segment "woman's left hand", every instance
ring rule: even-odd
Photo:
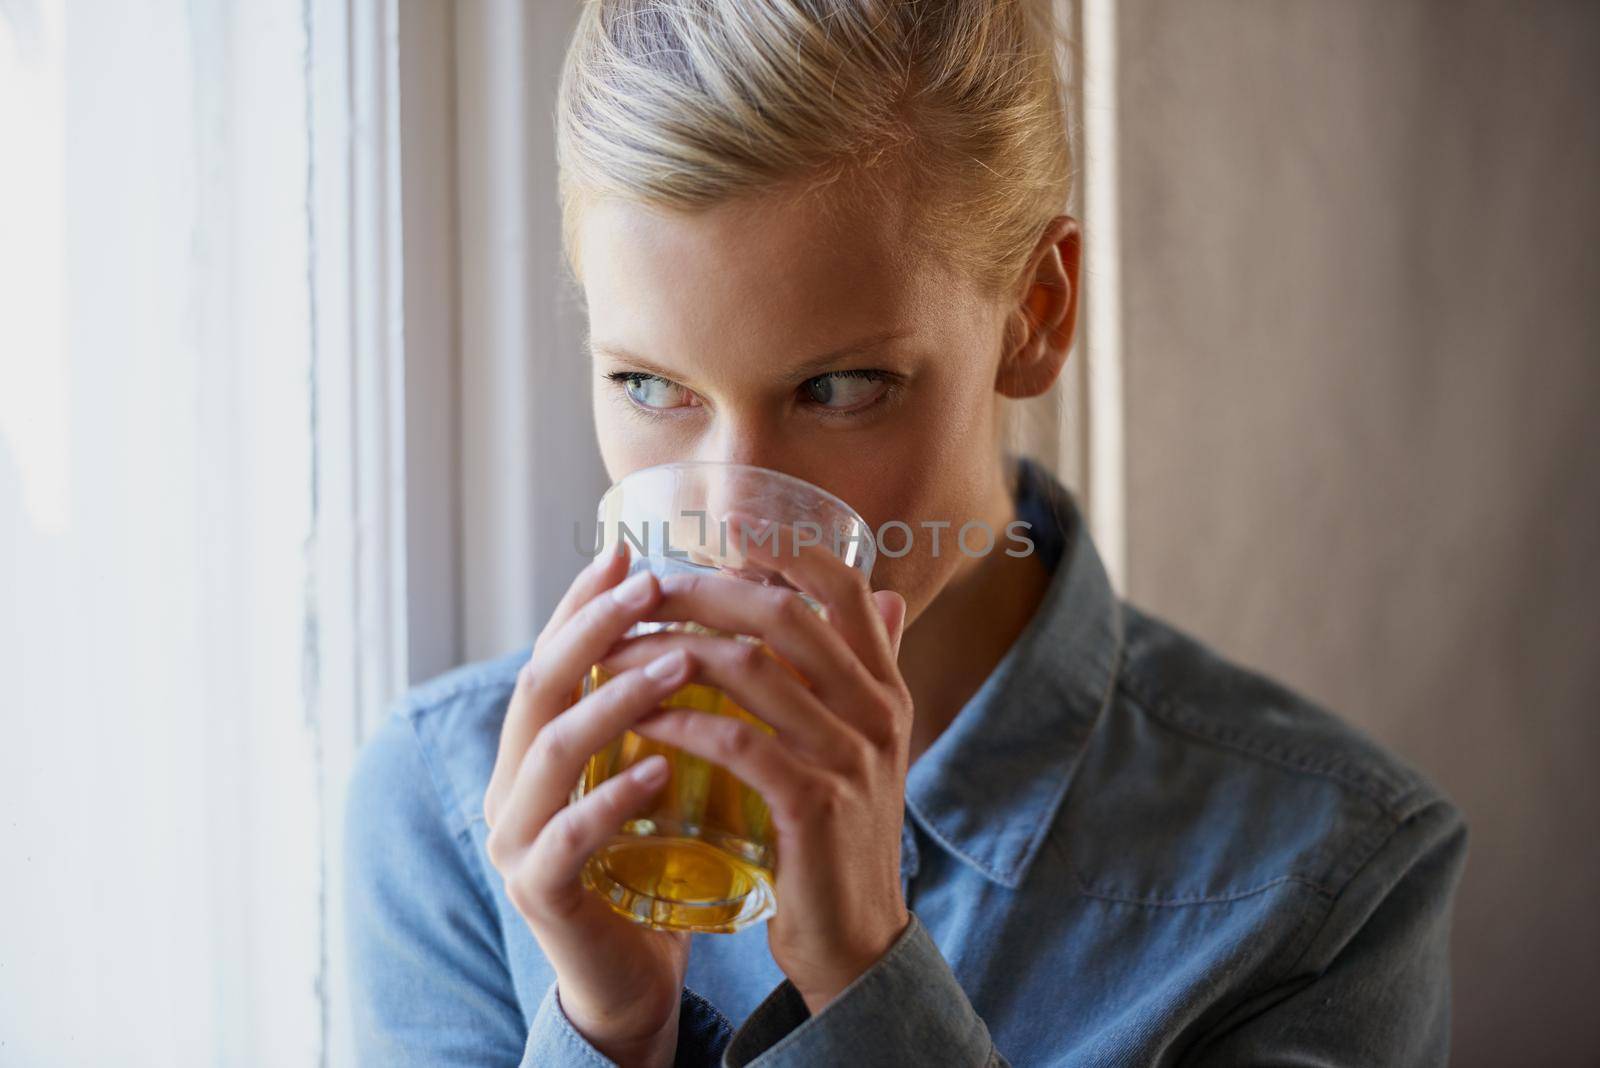
[[[697,622],[717,630],[760,637],[787,666],[752,642],[673,631],[627,639],[604,660],[622,670],[683,642],[694,653],[697,679],[718,687],[774,730],[772,735],[742,720],[689,709],[666,709],[637,722],[633,731],[721,765],[760,793],[767,802],[777,840],[777,912],[767,925],[772,958],[801,994],[813,1016],[883,955],[911,920],[901,889],[900,851],[913,701],[896,665],[906,602],[894,591],[872,592],[866,579],[824,549],[805,545],[796,554],[785,527],[780,538],[749,544],[749,554],[824,606],[827,619],[806,605],[794,589],[761,585],[726,576],[679,574],[661,580],[662,600],[649,619]]]

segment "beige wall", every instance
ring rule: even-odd
[[[1580,3],[1126,1],[1118,6],[1130,597],[1351,718],[1421,765],[1466,808],[1473,839],[1456,920],[1456,1064],[1595,1064],[1600,1055],[1600,778],[1600,418],[1600,5]]]

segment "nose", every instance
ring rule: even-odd
[[[703,460],[744,464],[783,470],[783,445],[774,434],[757,425],[745,424],[724,427],[720,433],[707,436],[694,458]]]
[[[793,474],[791,459],[784,454],[794,451],[785,447],[780,437],[756,421],[724,425],[720,432],[706,435],[696,459],[741,464]],[[772,518],[776,506],[773,485],[765,480],[735,477],[727,479],[715,479],[707,486],[705,506],[707,513],[720,521],[735,510],[763,518]]]

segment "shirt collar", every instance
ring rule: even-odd
[[[1045,596],[1017,639],[954,719],[908,770],[906,808],[934,842],[993,881],[1013,889],[1021,883],[1066,792],[1085,741],[1109,701],[1121,662],[1124,628],[1119,604],[1072,493],[1039,463],[1026,456],[1008,456],[1018,518],[1030,523],[1028,534],[1052,571]]]

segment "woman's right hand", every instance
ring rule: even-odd
[[[605,551],[577,576],[537,639],[531,657],[519,673],[502,730],[496,762],[484,800],[490,859],[505,881],[506,893],[527,923],[556,974],[560,1005],[566,1016],[594,1047],[626,1068],[672,1066],[676,1048],[679,1008],[690,944],[688,933],[659,931],[626,920],[580,883],[580,872],[589,856],[608,842],[626,820],[643,813],[666,779],[666,760],[657,754],[606,782],[574,804],[567,803],[586,761],[637,721],[657,711],[659,703],[687,680],[694,664],[685,650],[674,651],[645,666],[624,671],[573,704],[582,678],[630,628],[658,604],[661,594],[655,576],[643,571],[622,582],[628,555]]]

